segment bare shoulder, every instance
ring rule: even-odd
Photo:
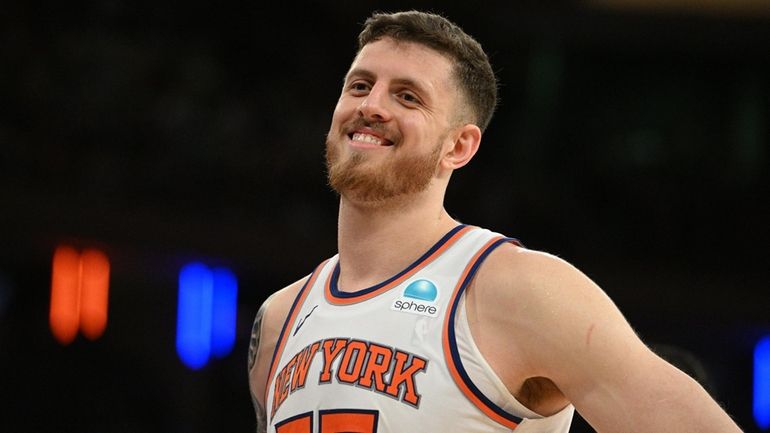
[[[249,356],[249,371],[255,366],[256,362],[255,358],[259,351],[255,349],[263,348],[271,342],[275,342],[279,335],[280,331],[292,305],[297,295],[307,278],[306,277],[291,284],[275,292],[266,299],[262,304],[255,317],[252,332]]]
[[[248,357],[249,382],[255,404],[260,403],[263,397],[262,392],[264,390],[272,356],[275,347],[285,320],[298,293],[307,279],[306,277],[279,290],[268,297],[263,303],[257,313],[253,324]]]
[[[553,378],[554,371],[542,371],[552,366],[561,371],[560,365],[550,365],[558,360],[558,352],[570,348],[579,341],[582,345],[591,345],[597,332],[620,332],[627,338],[635,339],[635,335],[621,313],[603,290],[582,272],[566,261],[551,254],[507,244],[501,246],[490,255],[480,269],[468,296],[469,312],[473,309],[489,331],[487,335],[492,336],[499,332],[514,337],[527,368],[531,375],[546,375]]]
[[[512,393],[521,399],[526,392],[526,384],[537,378],[546,378],[553,382],[559,381],[562,374],[571,374],[571,366],[565,366],[571,358],[568,352],[575,342],[590,339],[596,325],[593,318],[619,313],[610,300],[598,286],[571,264],[553,255],[504,243],[490,254],[480,268],[466,296],[467,315],[471,331],[481,352]],[[560,392],[549,392],[550,402],[532,402],[531,409],[540,409],[544,412],[555,412],[565,404]],[[613,326],[628,326],[620,316],[613,321]]]
[[[487,308],[500,308],[509,312],[515,311],[529,323],[539,326],[557,326],[559,322],[549,323],[548,319],[557,319],[550,314],[562,308],[572,308],[576,302],[591,302],[593,307],[599,308],[610,307],[612,303],[601,288],[583,273],[568,262],[554,255],[509,244],[503,244],[490,254],[482,265],[475,279],[472,292],[468,296],[479,305],[487,305]]]
[[[508,291],[512,289],[517,291],[516,295],[547,296],[557,295],[568,296],[572,294],[569,290],[584,290],[586,285],[595,290],[599,288],[578,269],[566,261],[554,255],[542,251],[532,250],[512,244],[503,244],[489,255],[481,269],[478,278],[494,283],[493,287]]]
[[[547,379],[559,391],[551,393],[553,405],[540,407],[556,407],[564,399],[569,400],[597,431],[648,431],[651,424],[661,431],[677,425],[677,431],[714,432],[740,431],[738,427],[696,382],[657,356],[643,344],[616,306],[598,285],[569,263],[555,256],[510,245],[504,245],[495,250],[481,267],[466,298],[469,325],[479,348],[495,371],[517,397],[527,392],[526,382],[533,378]],[[642,414],[656,413],[653,422]]]

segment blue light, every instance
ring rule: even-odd
[[[214,286],[213,301],[211,343],[213,355],[218,358],[222,358],[230,353],[235,343],[237,296],[237,280],[234,274],[226,268],[214,268],[213,273]]]
[[[770,336],[766,336],[756,344],[754,352],[754,388],[753,411],[755,420],[760,429],[765,430],[770,429]]]
[[[191,263],[180,271],[179,282],[176,348],[182,362],[193,370],[201,369],[208,361],[211,350],[211,333],[213,282],[212,272],[204,265],[200,263]]]

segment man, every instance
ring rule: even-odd
[[[515,240],[453,221],[442,205],[450,175],[473,159],[496,104],[496,81],[486,55],[476,41],[441,16],[416,12],[372,15],[359,36],[359,50],[346,76],[326,142],[329,183],[340,194],[338,255],[321,264],[311,275],[273,294],[262,306],[255,321],[249,358],[250,387],[257,413],[258,431],[283,433],[348,432],[568,432],[574,408],[599,432],[728,432],[741,431],[696,382],[652,353],[638,338],[609,298],[577,269],[553,256],[523,248]]]

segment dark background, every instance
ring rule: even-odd
[[[578,266],[609,293],[645,341],[698,378],[748,432],[758,431],[751,416],[752,349],[759,337],[770,333],[770,303],[767,222],[770,84],[770,6],[761,1],[669,1],[600,0],[580,2],[376,2],[372,1],[256,3],[140,2],[112,0],[87,2],[13,2],[0,6],[0,430],[4,432],[172,432],[254,431],[254,419],[247,386],[246,357],[251,321],[266,295],[303,276],[336,250],[336,197],[325,184],[322,144],[361,23],[372,10],[427,9],[446,14],[483,43],[501,80],[501,104],[474,162],[454,176],[446,206],[456,218],[521,238],[527,246],[557,254]],[[239,277],[238,336],[233,354],[192,372],[179,361],[174,346],[178,270],[191,259],[230,267]],[[81,336],[68,346],[59,346],[47,328],[52,252],[60,244],[104,249],[112,263],[109,322],[104,337],[92,343]],[[572,431],[592,431],[580,419]]]

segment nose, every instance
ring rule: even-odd
[[[365,120],[379,122],[386,122],[390,120],[392,115],[391,111],[388,108],[388,102],[389,93],[386,88],[375,84],[367,95],[362,100],[358,109],[359,113]]]

